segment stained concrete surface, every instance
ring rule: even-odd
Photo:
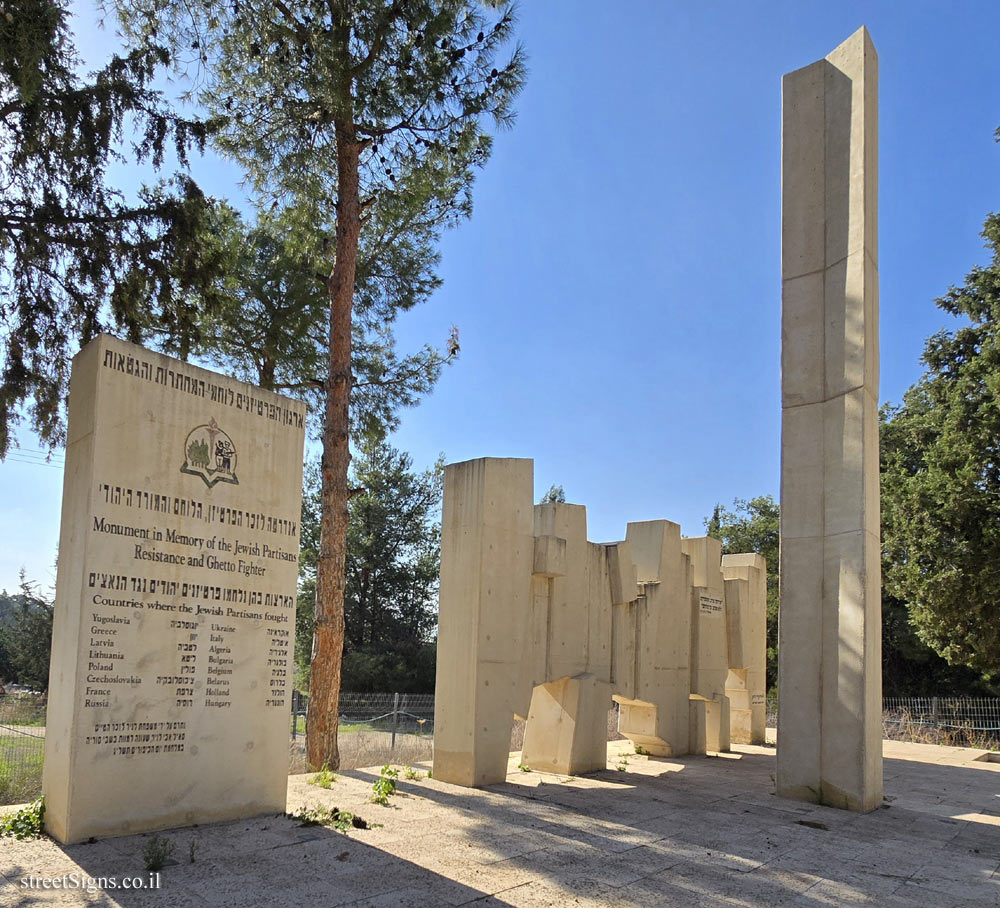
[[[774,796],[774,748],[735,745],[733,754],[659,759],[630,754],[630,742],[610,743],[608,769],[581,778],[519,771],[520,754],[512,754],[507,781],[482,790],[464,788],[425,778],[399,781],[399,793],[383,808],[368,801],[378,769],[344,771],[328,791],[308,784],[309,775],[289,778],[289,810],[318,805],[351,810],[380,827],[342,833],[275,815],[163,833],[175,844],[172,861],[161,873],[162,889],[142,892],[24,889],[21,877],[81,873],[94,877],[144,875],[141,851],[149,836],[120,837],[65,847],[50,841],[0,840],[0,906],[118,906],[122,908],[284,905],[405,907],[442,905],[575,906],[802,906],[874,905],[887,908],[996,908],[1000,903],[1000,764],[975,759],[984,752],[886,741],[884,745],[886,802],[872,813],[856,814]]]

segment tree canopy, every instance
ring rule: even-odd
[[[0,681],[20,684],[33,690],[45,692],[48,687],[53,613],[53,603],[39,593],[36,586],[26,581],[22,575],[21,590],[18,594],[10,595],[5,590],[0,593]]]
[[[1000,497],[1000,214],[988,217],[983,234],[993,257],[990,264],[972,269],[961,287],[954,287],[936,303],[945,312],[962,320],[960,326],[934,334],[927,342],[922,357],[928,371],[906,393],[900,406],[883,408],[881,440],[883,545],[886,553],[884,582],[887,593],[907,604],[911,623],[922,640],[953,665],[965,665],[988,677],[1000,674]]]
[[[360,492],[351,499],[346,563],[344,689],[355,691],[394,689],[417,692],[433,690],[435,666],[433,636],[436,620],[440,546],[439,512],[442,490],[442,462],[424,473],[413,472],[411,458],[385,443],[366,441],[352,464],[352,481]],[[311,653],[320,506],[318,469],[307,470],[306,492],[304,496],[301,571],[296,657],[300,671],[308,669]]]
[[[349,522],[350,404],[355,383],[353,345],[358,326],[377,332],[391,324],[397,312],[425,299],[435,284],[436,242],[441,230],[470,215],[473,169],[486,162],[492,145],[485,124],[507,125],[525,73],[521,49],[500,60],[513,31],[514,10],[509,0],[484,5],[474,0],[293,0],[220,4],[203,0],[117,0],[124,26],[138,49],[165,39],[182,69],[191,76],[193,94],[222,124],[216,146],[243,166],[261,207],[286,211],[298,224],[300,241],[326,258],[328,306],[326,356],[323,380],[321,519],[316,592],[315,639],[307,729],[307,755],[314,766],[338,766],[337,709],[343,649],[347,535]],[[389,375],[374,384],[383,389],[407,377]]]
[[[152,42],[123,56],[114,56],[86,81],[76,74],[80,65],[70,36],[66,5],[58,0],[8,0],[0,17],[0,254],[0,458],[12,443],[12,428],[27,415],[34,430],[49,446],[62,443],[70,358],[79,346],[106,329],[138,342],[145,338],[144,327],[154,322],[182,346],[192,341],[193,326],[186,294],[196,292],[203,306],[209,304],[217,263],[204,229],[210,205],[194,182],[183,173],[142,191],[132,201],[108,183],[106,170],[112,162],[149,163],[160,169],[169,150],[185,165],[189,148],[202,149],[212,124],[178,117],[150,85],[156,71],[167,61],[167,50]]]

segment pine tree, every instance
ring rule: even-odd
[[[120,0],[125,26],[138,45],[167,36],[178,58],[190,62],[199,98],[212,113],[227,118],[217,146],[242,164],[262,207],[292,211],[304,234],[328,240],[328,346],[323,393],[322,526],[319,546],[314,648],[307,739],[308,758],[313,765],[337,767],[337,711],[343,645],[345,564],[350,488],[348,482],[353,340],[357,321],[374,326],[390,324],[395,313],[429,294],[427,262],[436,257],[433,246],[439,231],[471,213],[472,169],[485,163],[492,147],[484,123],[507,124],[524,76],[523,54],[517,47],[504,63],[497,60],[512,34],[514,11],[510,0],[483,5],[473,0],[256,0],[226,4],[193,0]],[[373,252],[366,262],[379,273],[366,283],[371,295],[357,293],[365,261],[359,258],[363,235]]]
[[[107,184],[105,172],[110,162],[127,160],[121,146],[134,128],[131,160],[161,166],[168,148],[185,164],[189,147],[202,148],[212,124],[177,117],[148,83],[167,59],[167,50],[153,43],[111,60],[88,80],[81,80],[63,3],[56,0],[7,0],[0,11],[0,260],[0,458],[10,449],[12,428],[27,415],[33,428],[49,446],[62,443],[70,358],[79,346],[106,329],[141,342],[145,325],[155,322],[184,347],[193,340],[186,294],[195,293],[209,305],[218,262],[203,230],[211,205],[191,179],[184,174],[141,192],[133,202]]]

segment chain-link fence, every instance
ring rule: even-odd
[[[346,769],[390,762],[404,764],[429,760],[433,754],[434,698],[432,694],[342,692],[340,696],[340,732],[338,740],[342,768]],[[1000,747],[1000,698],[886,698],[883,703],[884,736],[891,739],[994,749]],[[18,692],[0,695],[0,804],[18,803],[31,800],[40,793],[45,731],[45,695]],[[309,769],[305,753],[307,696],[293,692],[290,737],[290,771],[301,772]],[[767,698],[767,726],[777,726],[777,697]],[[512,729],[511,750],[520,749],[524,723],[517,722]],[[617,712],[615,707],[609,712],[608,739],[617,738]]]
[[[1000,698],[951,698],[923,697],[919,698],[885,698],[883,702],[884,720],[888,722],[904,718],[911,723],[942,728],[967,729],[978,731],[1000,733]]]
[[[434,694],[425,694],[341,691],[340,695],[338,746],[341,768],[348,769],[390,762],[407,764],[431,759],[433,744]],[[290,772],[302,772],[310,768],[305,751],[305,732],[309,697],[295,691],[292,699]]]
[[[11,693],[0,695],[0,804],[19,803],[32,800],[41,793],[41,780],[45,730],[45,695],[33,694]]]
[[[883,702],[883,732],[885,738],[928,743],[996,749],[1000,744],[1000,698],[953,698],[923,697],[919,698],[886,698]]]
[[[391,734],[393,741],[400,735],[411,735],[419,737],[433,737],[434,694],[340,692],[339,702],[340,734],[350,734],[365,731],[377,731]],[[293,741],[305,732],[305,724],[309,697],[295,690],[292,700],[292,712],[291,733]]]
[[[995,749],[1000,743],[1000,698],[899,697],[883,699],[883,732],[885,739]],[[778,698],[770,695],[767,699],[767,727],[778,727]]]

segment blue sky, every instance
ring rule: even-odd
[[[563,484],[568,500],[587,505],[591,540],[620,539],[629,520],[667,517],[695,536],[715,504],[778,491],[780,446],[780,81],[783,73],[813,62],[865,23],[880,56],[881,400],[897,401],[922,372],[919,359],[925,339],[950,321],[932,302],[987,257],[979,233],[987,213],[1000,208],[1000,147],[993,138],[1000,121],[1000,4],[994,2],[717,2],[712,4],[549,0],[522,4],[520,34],[529,55],[530,73],[513,130],[499,134],[492,159],[476,184],[474,218],[443,238],[442,288],[428,304],[404,316],[398,332],[403,347],[444,341],[453,323],[461,332],[462,358],[446,371],[433,395],[407,413],[393,441],[426,467],[443,451],[450,462],[487,455],[534,457],[537,498],[553,483]],[[13,588],[22,564],[31,578],[51,584],[60,508],[61,472],[15,457],[0,466],[0,587]],[[195,164],[196,175],[210,192],[236,200],[238,174],[231,166],[209,158]],[[96,62],[115,37],[95,30],[81,17],[82,48]]]

